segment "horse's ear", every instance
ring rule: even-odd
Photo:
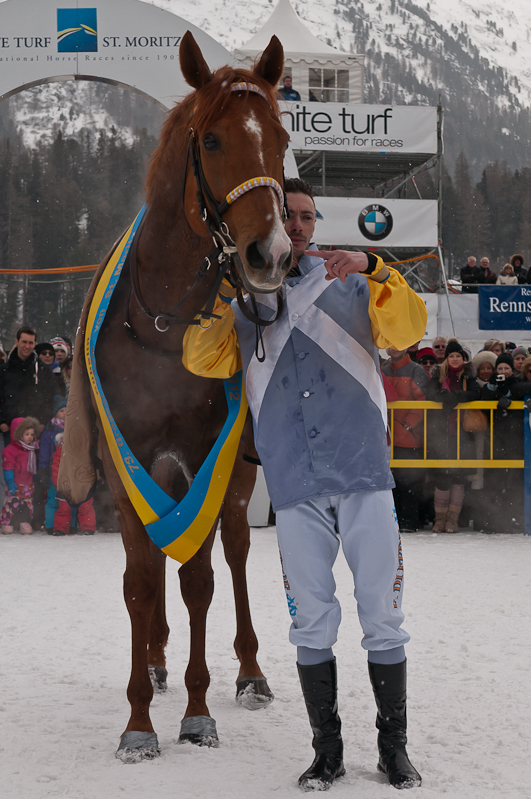
[[[268,45],[254,69],[255,73],[276,88],[282,75],[284,64],[284,52],[282,44],[275,34],[273,35]]]
[[[179,57],[181,70],[187,83],[196,89],[200,89],[205,85],[212,80],[212,74],[205,60],[199,47],[190,31],[186,31],[180,44]]]

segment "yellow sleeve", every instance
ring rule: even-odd
[[[380,258],[379,263],[372,276],[367,276],[370,293],[369,312],[374,342],[379,349],[384,349],[390,346],[398,350],[402,350],[421,340],[425,334],[427,321],[427,310],[424,302],[410,287],[398,271],[386,267]],[[388,271],[390,277],[384,279]]]
[[[230,304],[218,296],[213,309],[213,313],[221,316],[221,319],[214,319],[212,326],[207,329],[196,325],[189,326],[185,334],[183,342],[183,365],[190,371],[196,375],[213,378],[229,378],[242,368],[239,348],[236,333],[234,329],[234,313]],[[204,320],[201,324],[209,324]]]

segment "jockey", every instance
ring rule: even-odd
[[[298,781],[302,790],[325,790],[344,773],[341,724],[337,711],[337,674],[333,651],[341,616],[332,570],[341,543],[354,578],[356,599],[377,707],[379,766],[396,788],[420,786],[421,778],[408,759],[406,748],[406,663],[404,646],[410,638],[402,626],[403,559],[393,499],[386,436],[387,412],[377,350],[391,347],[402,351],[425,335],[426,306],[397,271],[390,269],[375,254],[335,250],[324,252],[311,243],[316,219],[312,188],[299,178],[285,182],[290,217],[284,223],[293,248],[293,264],[282,285],[284,305],[278,320],[262,330],[263,352],[256,340],[255,325],[240,311],[229,283],[224,280],[213,311],[222,317],[208,329],[190,325],[185,335],[183,363],[193,374],[226,379],[243,367],[248,401],[253,417],[256,448],[262,463],[274,511],[289,611],[291,616],[290,641],[297,646],[297,665],[312,730],[315,759]],[[270,320],[277,311],[277,295],[256,294],[259,317]]]

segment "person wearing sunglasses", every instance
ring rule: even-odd
[[[432,349],[434,353],[437,363],[441,364],[445,359],[445,353],[447,342],[446,337],[441,336],[437,336],[433,341],[432,345]]]
[[[437,362],[435,354],[432,348],[426,347],[418,350],[417,355],[417,363],[422,366],[429,379],[431,377],[430,373],[432,368]]]

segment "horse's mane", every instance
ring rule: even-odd
[[[224,66],[214,72],[212,80],[200,89],[192,92],[173,108],[162,127],[159,145],[152,155],[146,179],[146,195],[148,206],[153,204],[157,185],[161,176],[167,181],[169,174],[184,165],[185,152],[189,128],[193,127],[196,136],[200,138],[207,132],[210,125],[223,114],[226,105],[232,95],[231,84],[237,82],[255,83],[266,95],[273,113],[280,122],[280,113],[278,105],[276,90],[273,86],[254,72],[247,70]],[[249,91],[242,90],[241,94],[249,95]]]

